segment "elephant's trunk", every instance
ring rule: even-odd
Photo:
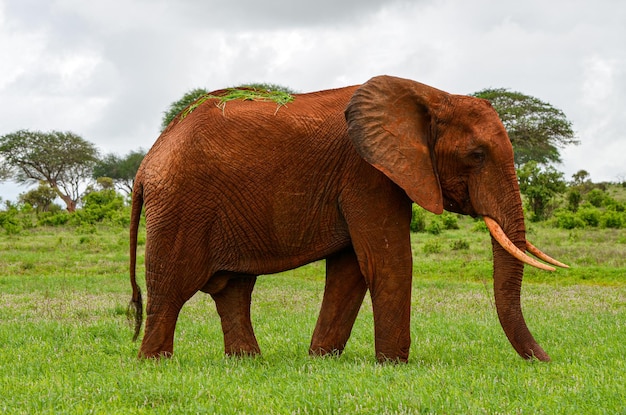
[[[542,361],[549,361],[550,357],[534,339],[527,326],[522,313],[520,297],[524,267],[523,263],[507,251],[492,232],[492,239],[494,270],[494,290],[497,313],[503,329],[510,342],[519,355],[527,359],[536,358]],[[525,230],[522,217],[516,224],[507,224],[504,232],[512,244],[521,251],[526,250]]]

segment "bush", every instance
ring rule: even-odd
[[[66,211],[60,211],[56,212],[44,212],[38,215],[38,224],[42,226],[57,226],[67,224],[70,218],[70,214]]]
[[[444,229],[444,227],[441,221],[437,219],[436,219],[432,221],[426,226],[426,232],[427,232],[433,235],[439,235]]]
[[[555,212],[554,217],[554,223],[556,227],[566,229],[585,228],[586,224],[578,215],[570,211],[564,210],[560,210]]]
[[[472,231],[475,232],[488,232],[488,229],[486,224],[484,221],[484,220],[477,219],[474,224],[472,228]]]
[[[606,228],[613,228],[618,229],[625,225],[624,218],[624,214],[614,211],[607,211],[602,214],[600,224],[601,222],[601,227]]]
[[[592,205],[595,207],[602,207],[604,204],[607,197],[606,193],[602,190],[598,188],[594,188],[596,189],[591,190],[586,196],[587,201]]]
[[[437,240],[432,240],[427,242],[426,242],[424,246],[423,247],[423,252],[427,254],[439,253],[442,251],[442,247],[439,241]]]
[[[6,234],[17,234],[21,232],[22,228],[20,221],[18,217],[18,212],[17,208],[13,206],[9,206],[6,211],[0,211],[0,227],[5,230]]]
[[[459,229],[458,220],[457,215],[450,212],[444,211],[440,216],[436,216],[429,213],[417,204],[412,204],[412,217],[410,227],[411,232],[426,232],[436,235],[440,234],[443,230]],[[427,223],[427,218],[428,216],[431,220]]]
[[[411,232],[424,232],[426,228],[426,211],[418,205],[414,204],[412,206],[412,217],[410,227]]]
[[[92,227],[97,223],[106,222],[112,225],[128,226],[130,219],[130,207],[126,205],[124,197],[111,189],[99,191],[92,191],[83,197],[83,206],[71,214],[56,204],[47,205],[47,211],[38,211],[29,203],[16,204],[7,202],[5,210],[0,210],[0,231],[4,230],[10,234],[17,234],[23,230],[41,226],[58,226],[67,225],[79,227]]]
[[[450,212],[444,211],[442,215],[440,216],[442,224],[444,228],[444,229],[449,230],[459,229],[458,220],[456,215]]]
[[[570,189],[567,195],[568,207],[569,211],[575,212],[577,211],[579,206],[582,199],[582,196],[579,190],[573,188],[571,189]]]
[[[468,241],[464,239],[459,239],[461,240],[455,240],[451,242],[451,249],[454,250],[467,250],[471,247],[470,246]]]
[[[617,212],[625,212],[626,210],[626,204],[622,203],[619,202],[612,198],[607,198],[605,201],[605,207],[609,210]]]
[[[586,225],[590,226],[595,227],[599,226],[600,222],[601,215],[601,211],[595,207],[586,207],[581,209],[577,212],[577,216],[584,221]]]
[[[75,225],[92,224],[102,221],[106,219],[118,222],[122,219],[120,215],[124,207],[124,198],[111,189],[95,191],[86,194],[83,198],[83,208],[78,210],[71,215],[70,222]]]
[[[566,190],[566,184],[563,178],[563,173],[557,171],[554,167],[550,166],[541,167],[536,161],[529,161],[522,166],[518,171],[520,191],[524,196],[526,201],[525,204],[530,213],[530,220],[534,222],[540,221],[548,218],[554,209],[555,197]]]
[[[32,206],[37,212],[45,212],[51,209],[53,203],[57,196],[56,192],[46,184],[40,183],[39,187],[19,195],[18,198],[21,203],[28,204]]]

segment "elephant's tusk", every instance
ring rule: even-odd
[[[549,256],[541,251],[528,241],[526,241],[526,248],[528,252],[529,252],[538,258],[553,265],[563,268],[569,268],[569,266],[554,259]]]
[[[506,251],[522,262],[540,269],[550,271],[555,271],[555,268],[542,263],[527,255],[513,244],[496,221],[489,217],[485,216],[483,218],[491,234]]]

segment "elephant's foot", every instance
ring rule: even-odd
[[[343,347],[332,347],[315,345],[311,345],[309,351],[309,355],[315,357],[339,357],[343,352]]]
[[[140,350],[138,354],[138,358],[141,359],[153,359],[158,360],[162,358],[171,358],[173,355],[173,353],[168,351],[152,352],[144,352]]]
[[[151,342],[150,339],[154,340],[156,336],[145,336],[138,354],[138,358],[153,359],[168,358],[172,357],[173,353],[173,335],[170,341],[169,337],[165,342]]]
[[[393,332],[384,336],[380,335],[376,336],[375,342],[376,358],[379,363],[407,363],[409,355],[410,345],[410,337],[408,331]],[[392,338],[392,341],[387,340]]]
[[[250,356],[251,357],[257,356],[261,354],[260,349],[258,345],[255,340],[254,344],[245,343],[239,342],[235,344],[230,344],[225,346],[225,353],[227,356],[244,357]]]
[[[231,356],[253,356],[260,355],[261,351],[251,326],[245,325],[230,325],[228,330],[224,334],[224,350],[226,355]]]
[[[171,314],[165,317],[161,317],[153,313],[149,313],[146,322],[146,329],[138,355],[139,358],[168,358],[173,355],[174,339],[174,332],[177,318],[177,314]]]
[[[361,273],[357,259],[352,249],[347,249],[326,258],[326,281],[324,294],[319,316],[313,334],[309,350],[309,354],[313,356],[337,356],[341,355],[350,336],[351,331],[368,287]]]
[[[376,357],[377,361],[382,364],[386,364],[391,363],[391,364],[406,363],[408,362],[408,352],[399,353],[393,353],[377,352]]]

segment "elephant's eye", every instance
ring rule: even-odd
[[[482,149],[478,149],[470,153],[470,159],[473,164],[478,166],[482,164],[484,162],[485,158],[485,154],[483,150]]]

